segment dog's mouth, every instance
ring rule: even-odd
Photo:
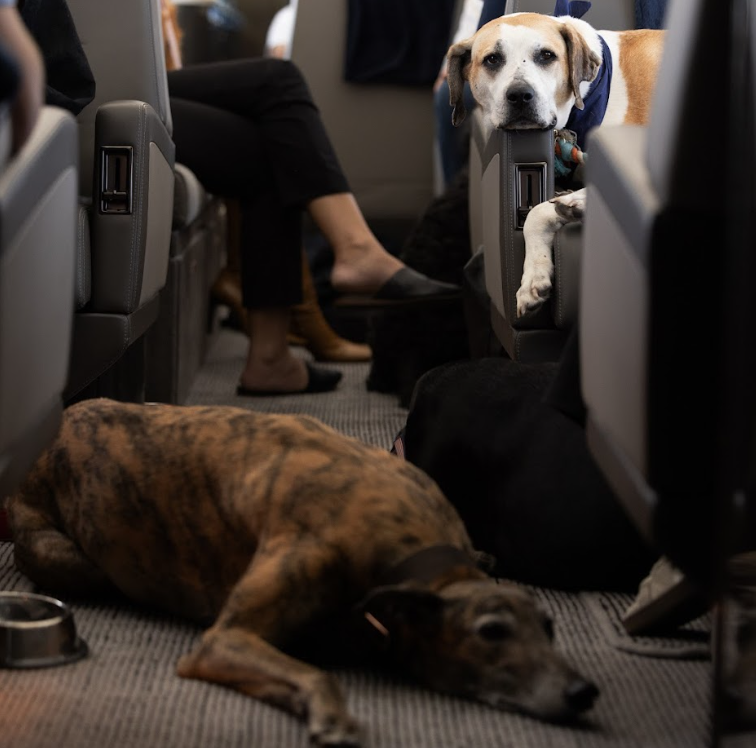
[[[557,698],[540,699],[526,694],[515,695],[502,693],[501,691],[478,691],[475,695],[476,699],[498,710],[520,713],[539,720],[557,724],[570,724],[581,721],[586,713],[590,710],[599,694],[598,689],[592,684],[582,680],[576,682]],[[585,690],[585,694],[577,700],[575,685],[579,685],[581,689]]]
[[[565,706],[558,709],[540,709],[531,705],[527,705],[513,699],[498,695],[479,696],[478,700],[500,711],[516,713],[541,721],[554,724],[570,725],[581,721],[584,717],[583,713],[571,709]]]
[[[501,122],[496,129],[509,130],[525,130],[529,129],[542,130],[550,130],[555,128],[557,120],[555,115],[549,122],[543,119],[538,117],[528,115],[516,114]]]

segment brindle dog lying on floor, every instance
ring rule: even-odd
[[[313,418],[253,413],[239,408],[125,404],[98,398],[67,408],[59,435],[8,505],[18,567],[42,588],[62,594],[121,592],[133,600],[210,625],[193,651],[178,661],[178,675],[224,684],[306,718],[311,737],[317,745],[359,745],[359,734],[334,676],[282,652],[314,630],[337,632],[339,642],[345,641],[346,624],[354,625],[348,638],[372,647],[379,638],[385,657],[431,688],[549,719],[568,719],[590,708],[598,692],[595,686],[578,675],[553,648],[549,621],[524,590],[496,582],[477,567],[473,547],[459,517],[432,480],[415,467],[379,449],[340,434]]]

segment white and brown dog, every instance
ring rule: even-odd
[[[448,77],[454,124],[459,125],[465,117],[463,98],[464,81],[469,81],[472,93],[490,127],[511,130],[534,129],[576,130],[581,145],[585,132],[595,125],[645,124],[648,119],[663,46],[664,30],[598,31],[586,22],[571,16],[555,17],[537,13],[512,13],[493,20],[481,27],[474,35],[451,46],[448,52]],[[585,189],[580,189],[537,205],[528,214],[524,227],[526,253],[520,289],[517,293],[517,312],[520,316],[539,307],[550,296],[553,272],[552,246],[555,233],[567,223],[581,220],[585,204]]]

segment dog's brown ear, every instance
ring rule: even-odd
[[[444,603],[441,597],[431,592],[401,585],[390,585],[374,589],[357,607],[376,626],[376,622],[387,630],[388,636],[397,633],[406,627],[423,628],[434,625],[439,621]]]
[[[464,103],[464,83],[468,78],[471,61],[471,50],[473,41],[472,37],[456,43],[450,47],[447,54],[448,68],[448,81],[450,93],[450,103],[453,108],[452,117],[453,126],[458,126],[464,121],[466,114]]]
[[[584,110],[584,104],[580,92],[580,83],[593,81],[597,74],[602,61],[589,47],[582,35],[569,24],[562,24],[561,32],[566,44],[569,64],[569,80],[575,99],[574,107]]]

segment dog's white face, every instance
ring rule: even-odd
[[[459,124],[465,116],[462,94],[464,81],[469,80],[473,96],[493,128],[514,129],[545,129],[564,127],[573,106],[582,108],[581,85],[586,89],[597,73],[601,60],[590,48],[581,30],[580,23],[566,22],[542,14],[516,13],[493,20],[477,31],[475,35],[452,46],[448,53],[451,102],[454,107],[454,124]]]

